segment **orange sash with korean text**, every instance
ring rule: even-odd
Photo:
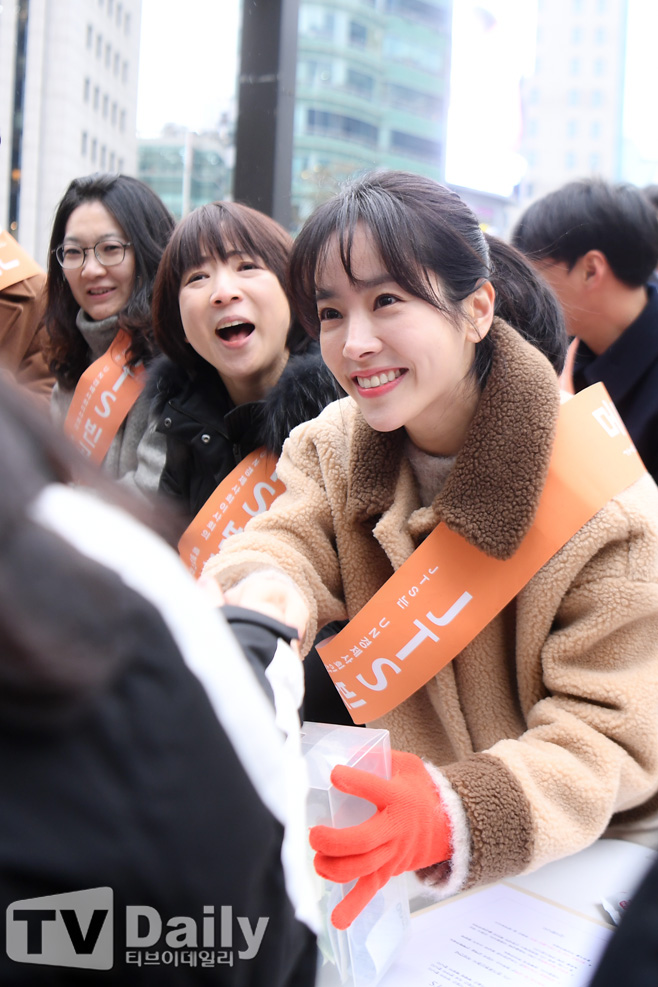
[[[145,368],[142,363],[131,369],[124,364],[131,341],[131,336],[121,328],[106,353],[92,363],[82,375],[76,387],[64,424],[64,430],[82,453],[96,463],[101,463],[121,425],[143,389]]]
[[[179,554],[193,575],[199,577],[206,561],[219,551],[221,544],[231,535],[242,531],[248,520],[268,509],[285,487],[276,474],[276,458],[261,448],[246,457],[219,485],[197,514],[180,539],[178,545]]]
[[[6,230],[1,230],[0,235],[0,291],[20,282],[40,273],[44,273],[42,269]]]
[[[396,707],[425,684],[465,648],[518,593],[532,577],[599,509],[647,472],[603,384],[596,383],[562,404],[548,474],[533,525],[513,557],[503,562],[484,554],[441,522],[341,632],[317,649],[355,724],[369,723]]]

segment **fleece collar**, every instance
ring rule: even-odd
[[[403,455],[405,432],[377,433],[369,427],[359,412],[356,416],[350,460],[350,483],[346,508],[349,515],[375,528],[377,538],[381,529],[396,530],[398,540],[409,542],[411,548],[441,520],[480,550],[497,559],[507,559],[514,554],[532,524],[547,475],[560,404],[558,378],[546,358],[503,320],[495,319],[490,331],[494,347],[492,366],[464,444],[443,488],[430,508],[420,508],[410,468]]]

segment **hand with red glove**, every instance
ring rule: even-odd
[[[316,871],[320,876],[338,883],[347,883],[358,878],[356,884],[332,913],[332,923],[336,929],[346,929],[374,896],[392,876],[430,866],[449,859],[451,855],[451,829],[449,819],[443,808],[438,790],[420,758],[414,754],[392,751],[392,779],[385,779],[362,770],[339,765],[331,772],[331,781],[339,790],[371,801],[379,809],[373,816],[361,824],[340,829],[327,826],[314,826],[310,831],[310,845],[316,852],[314,863]]]

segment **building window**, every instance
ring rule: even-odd
[[[116,22],[117,26],[121,26],[122,19],[123,13],[123,7],[122,3],[118,3],[117,8],[116,18]]]
[[[386,0],[385,8],[387,13],[400,16],[408,20],[416,20],[436,30],[444,28],[447,24],[446,10],[423,0]]]
[[[88,135],[87,131],[82,131],[81,136],[81,154],[86,157],[88,145]]]
[[[371,146],[376,146],[378,138],[378,128],[364,121],[345,115],[310,108],[307,112],[307,128],[309,133],[353,141]]]
[[[426,45],[422,46],[405,38],[392,33],[386,33],[384,37],[382,55],[385,60],[399,63],[404,69],[406,74],[411,70],[418,69],[424,73],[438,77],[443,73],[445,60],[442,51],[438,50],[436,45]]]
[[[83,92],[83,98],[85,102],[88,102],[90,97],[90,78],[86,77],[84,81]]]
[[[330,62],[319,61],[312,59],[304,63],[304,71],[307,85],[313,86],[319,83],[324,84],[332,82],[332,67]]]
[[[93,42],[93,26],[90,24],[87,25],[86,43],[87,49],[91,49]]]
[[[594,90],[591,95],[591,105],[595,107],[599,107],[603,106],[604,102],[604,98],[602,90]]]
[[[91,144],[91,159],[92,163],[95,163],[97,158],[97,139],[93,137]]]
[[[565,156],[565,168],[568,170],[573,170],[576,165],[576,154],[572,151],[568,151]]]
[[[126,113],[125,109],[122,109],[120,115],[120,121],[119,128],[121,132],[125,132],[126,124]]]
[[[577,121],[572,119],[567,122],[566,132],[568,138],[576,138],[578,131],[578,125]]]
[[[594,60],[594,74],[599,77],[606,75],[606,60],[603,58],[598,58]]]
[[[124,19],[124,33],[126,36],[130,35],[131,27],[131,16],[129,12],[126,12]]]
[[[386,88],[386,103],[395,108],[409,111],[426,119],[437,120],[441,118],[443,107],[443,102],[441,98],[430,93],[391,83]]]
[[[579,104],[580,100],[580,94],[579,90],[575,89],[569,89],[567,96],[567,101],[570,106],[575,106]]]
[[[111,46],[108,42],[105,47],[105,67],[109,68],[111,64]]]
[[[109,156],[109,168],[110,172],[115,170],[115,166],[116,156],[114,151],[112,151]]]
[[[365,47],[367,43],[367,29],[365,25],[355,21],[351,21],[349,27],[349,45],[357,47]]]
[[[108,5],[107,10],[108,16],[112,17],[114,5],[114,0],[108,0]]]
[[[595,32],[595,43],[598,45],[602,45],[606,43],[606,30],[602,27],[598,27]]]
[[[115,52],[114,57],[113,70],[115,77],[119,74],[121,58],[118,52]]]
[[[575,57],[570,60],[570,65],[569,69],[570,75],[575,76],[579,75],[581,70],[581,61],[579,57]]]
[[[102,114],[105,119],[108,115],[109,103],[109,98],[107,94],[103,94],[103,101]]]
[[[598,139],[601,137],[602,129],[601,123],[598,119],[591,122],[590,129],[590,135],[592,139]]]
[[[122,64],[122,82],[126,83],[128,80],[128,63],[125,59]]]
[[[335,28],[335,15],[312,7],[308,8],[302,4],[300,9],[299,32],[301,36],[306,36],[322,40],[333,40]]]
[[[426,161],[439,162],[441,155],[441,146],[440,142],[430,140],[395,130],[391,132],[391,141],[390,146],[392,151],[403,155],[421,159]]]
[[[573,28],[571,38],[573,44],[578,45],[582,44],[584,33],[583,28],[579,26]]]
[[[123,172],[124,166],[124,159],[120,156],[117,162],[117,169],[119,172]]]
[[[106,169],[106,164],[107,152],[106,145],[102,145],[100,153],[100,166],[102,169]]]
[[[102,35],[99,33],[96,39],[96,54],[97,58],[102,58],[103,40]]]
[[[592,152],[589,157],[589,164],[590,172],[596,173],[600,172],[601,166],[601,154],[598,152]]]
[[[100,91],[99,86],[95,86],[94,90],[93,103],[93,109],[98,111],[100,99]]]
[[[117,119],[117,109],[118,109],[116,101],[113,101],[111,109],[111,123],[113,126],[116,125]]]
[[[346,85],[347,89],[356,94],[366,99],[371,100],[374,92],[374,78],[367,74],[352,69],[348,69]]]

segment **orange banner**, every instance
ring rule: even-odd
[[[179,554],[191,573],[198,578],[206,561],[219,551],[221,545],[228,537],[243,530],[244,526],[250,518],[267,510],[275,499],[286,489],[276,473],[277,458],[260,448],[245,458],[219,485],[197,514],[180,539],[178,545]]]
[[[512,558],[503,562],[489,557],[441,522],[405,562],[341,632],[317,649],[355,724],[369,723],[399,705],[447,665],[517,594],[535,573],[609,500],[647,472],[604,386],[599,382],[566,401],[561,408],[548,477],[533,526]]]
[[[29,278],[44,271],[5,229],[0,234],[0,290],[3,290],[21,281]]]
[[[64,424],[64,430],[83,454],[96,463],[101,463],[119,429],[143,388],[145,368],[141,363],[133,368],[126,367],[125,362],[131,339],[129,333],[120,329],[107,352],[93,363],[82,375],[76,387]]]

